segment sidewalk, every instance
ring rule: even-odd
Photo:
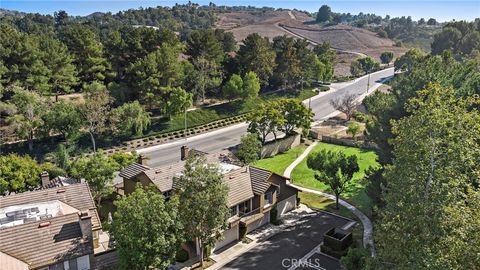
[[[364,248],[369,248],[372,256],[376,255],[374,244],[373,233],[373,226],[369,218],[363,213],[354,206],[343,200],[339,198],[339,204],[343,206],[349,210],[362,222],[363,228],[363,244]],[[317,144],[316,140],[308,147],[305,150],[298,158],[287,167],[284,173],[284,177],[290,178],[291,173],[296,166],[304,159]],[[288,181],[287,184],[300,190],[306,192],[312,193],[326,197],[335,200],[335,196],[327,193],[316,190],[311,189],[302,187],[295,185]]]
[[[244,253],[258,245],[259,243],[267,240],[273,236],[285,230],[290,227],[300,224],[302,218],[313,215],[317,212],[311,209],[306,206],[301,204],[300,207],[285,214],[281,219],[283,223],[280,225],[276,226],[269,223],[251,232],[246,236],[252,241],[248,243],[238,242],[233,245],[229,246],[220,250],[219,253],[214,252],[211,257],[216,263],[207,269],[211,270],[219,269],[228,263]]]

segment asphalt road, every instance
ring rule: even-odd
[[[220,270],[255,270],[259,269],[266,270],[275,270],[288,269],[295,265],[300,266],[296,269],[310,269],[333,270],[341,269],[338,260],[326,256],[318,252],[310,252],[323,242],[323,234],[332,227],[341,227],[350,222],[349,220],[345,219],[322,212],[299,221],[297,225],[277,234],[241,255],[234,260],[223,266]],[[304,259],[304,262],[299,263],[300,259]]]
[[[247,129],[247,124],[243,123],[229,127],[175,142],[151,147],[136,151],[145,154],[149,159],[148,165],[153,167],[172,163],[180,159],[180,146],[186,145],[191,148],[207,152],[215,152],[238,144],[242,135],[246,133]],[[317,96],[313,97],[309,103],[309,99],[304,102],[307,107],[310,106],[315,114],[314,120],[319,121],[330,117],[335,113],[335,109],[330,104],[330,100],[340,97],[348,93],[351,93],[360,95],[366,93],[368,78],[364,77],[351,82],[331,84],[331,87],[336,90],[325,93],[321,93]],[[383,79],[393,76],[393,67],[370,75],[370,88]]]

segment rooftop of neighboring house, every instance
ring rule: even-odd
[[[93,230],[101,229],[101,223],[89,188],[86,183],[79,183],[69,185],[21,193],[5,196],[0,196],[0,228],[8,227],[63,215],[81,211],[88,211],[92,219],[92,224]]]
[[[272,185],[268,180],[272,174],[270,171],[250,166],[240,167],[238,160],[230,151],[223,151],[209,154],[195,150],[188,150],[190,154],[197,154],[204,155],[208,163],[217,165],[224,176],[226,184],[229,188],[228,201],[230,207],[254,197],[254,195],[262,195]],[[129,166],[120,173],[120,176],[128,179],[132,179],[142,175],[147,178],[158,187],[161,192],[166,192],[174,189],[175,184],[173,180],[176,176],[180,176],[183,172],[186,161],[182,160],[172,164],[151,168],[144,164],[140,164],[136,163]],[[182,156],[186,155],[183,149],[182,147]]]
[[[99,217],[87,183],[77,183],[58,187],[21,193],[0,197],[0,258],[2,262],[2,267],[8,265],[8,269],[33,269],[93,253],[93,246],[91,240],[85,237],[92,234],[92,230],[96,230],[101,228]]]

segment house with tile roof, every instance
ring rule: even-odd
[[[241,166],[235,156],[229,151],[225,151],[214,153],[205,153],[187,148],[183,146],[181,150],[181,160],[172,164],[151,168],[144,164],[133,164],[119,173],[123,178],[125,195],[131,194],[139,183],[143,185],[155,185],[167,199],[175,189],[174,177],[182,174],[184,169],[187,157],[193,153],[203,155],[209,164],[216,164],[224,176],[224,181],[228,188],[228,206],[231,210],[231,214],[228,220],[229,228],[223,232],[223,240],[218,241],[214,249],[219,249],[231,243],[240,239],[240,228],[245,228],[247,233],[252,231],[270,222],[271,213],[276,213],[277,218],[296,207],[298,191],[297,189],[287,185],[286,178],[269,171],[251,166]]]
[[[93,268],[94,260],[94,248],[98,241],[98,236],[101,229],[101,223],[87,183],[77,183],[70,185],[21,193],[0,197],[0,269],[16,270],[39,269],[43,270],[50,269],[70,269],[85,270]]]

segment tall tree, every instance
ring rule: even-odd
[[[166,202],[163,195],[156,190],[152,185],[144,189],[139,187],[131,194],[127,197],[115,202],[117,209],[114,216],[112,227],[112,233],[115,238],[117,251],[119,255],[119,267],[122,269],[148,269],[152,268],[161,269],[167,269],[175,260],[175,256],[182,240],[182,225],[179,221],[178,200],[173,198]]]
[[[217,38],[215,30],[210,29],[208,30],[196,30],[191,32],[186,42],[187,44],[187,48],[186,53],[194,59],[203,58],[210,62],[214,62],[217,65],[221,63],[224,57],[223,44]]]
[[[332,15],[331,8],[327,5],[322,5],[319,9],[319,10],[317,14],[316,21],[319,22],[323,22],[330,21],[332,17]]]
[[[48,88],[45,90],[47,94],[53,94],[58,97],[58,94],[69,93],[73,91],[72,87],[76,86],[78,83],[77,72],[75,67],[73,64],[73,58],[68,51],[67,47],[63,43],[56,39],[44,35],[38,37],[39,48],[42,52],[42,56],[41,58],[43,63],[48,70]]]
[[[356,155],[347,156],[342,152],[328,151],[324,149],[322,151],[314,153],[308,156],[307,163],[308,167],[316,171],[315,177],[317,180],[327,184],[334,193],[336,198],[336,208],[339,209],[339,197],[348,187],[349,182],[352,180],[354,173],[359,172],[359,167]]]
[[[90,28],[84,25],[78,24],[71,24],[64,28],[61,34],[62,40],[73,54],[75,58],[74,62],[78,70],[81,81],[85,83],[89,83],[96,80],[101,81],[105,80],[110,73],[110,67],[108,62],[104,55],[104,49],[102,44],[99,39],[98,35]]]
[[[10,102],[15,105],[17,113],[7,118],[7,121],[14,130],[17,136],[28,141],[29,152],[33,150],[33,141],[37,136],[40,129],[43,125],[43,121],[42,116],[46,113],[47,109],[46,102],[37,94],[33,92],[25,90],[19,87],[14,86],[14,94]]]
[[[0,155],[0,195],[5,195],[13,192],[18,193],[37,188],[40,182],[40,178],[41,170],[36,161],[29,156],[28,155],[22,156],[15,154],[9,154],[7,155]]]
[[[229,216],[229,209],[227,205],[228,188],[224,182],[223,177],[217,166],[206,163],[206,158],[192,156],[187,161],[183,174],[174,180],[177,188],[176,195],[181,203],[179,206],[179,214],[184,226],[184,231],[188,239],[195,239],[198,245],[201,264],[203,268],[203,260],[205,256],[204,249],[207,247],[212,247],[221,236],[222,231],[227,228],[227,220]]]
[[[191,107],[193,103],[193,97],[192,93],[190,93],[186,92],[183,88],[179,87],[174,87],[176,88],[172,88],[169,92],[169,97],[167,102],[166,103],[166,113],[169,117],[182,113],[186,113],[187,109]]]
[[[80,110],[83,117],[84,125],[85,128],[89,133],[92,144],[93,151],[96,152],[96,143],[95,136],[106,129],[107,120],[110,113],[110,108],[111,98],[105,86],[101,83],[97,82],[92,83],[84,87],[85,97],[85,102],[82,106]]]
[[[116,163],[115,160],[108,156],[104,152],[100,151],[94,155],[82,157],[73,162],[70,169],[70,174],[77,179],[84,179],[89,185],[93,198],[99,207],[102,199],[102,198],[108,195],[113,191],[112,187],[115,176],[115,172],[119,169],[119,164]]]
[[[60,133],[64,139],[68,142],[76,138],[80,130],[82,122],[81,116],[77,106],[70,103],[66,103],[62,101],[53,104],[50,109],[43,117],[44,123],[45,121],[45,126],[49,131],[53,131],[53,133]]]
[[[379,268],[386,267],[397,269],[409,268],[414,269],[473,269],[480,264],[480,248],[477,244],[480,240],[480,214],[478,210],[480,199],[479,189],[480,159],[478,152],[480,148],[480,113],[472,107],[479,102],[471,97],[459,97],[452,88],[444,88],[437,84],[429,84],[425,90],[419,91],[417,96],[408,103],[407,108],[411,115],[393,122],[393,132],[396,137],[392,140],[395,158],[392,166],[387,167],[386,174],[387,190],[385,194],[386,207],[376,229],[376,238]]]
[[[273,77],[276,83],[281,86],[286,87],[299,80],[301,73],[300,59],[297,53],[297,49],[295,46],[296,43],[294,39],[285,35],[281,36],[275,37],[273,41],[273,47],[276,53],[276,59],[275,57],[276,66]]]
[[[275,66],[275,52],[272,47],[268,39],[262,37],[256,33],[254,33],[247,36],[240,48],[236,57],[240,66],[240,71],[244,74],[249,71],[253,71],[259,77],[261,85],[264,86],[268,85],[269,80],[273,73]]]

